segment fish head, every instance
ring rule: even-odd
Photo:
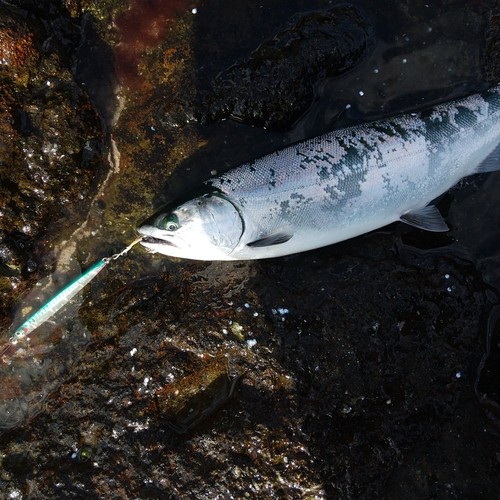
[[[238,246],[244,230],[244,224],[239,210],[235,204],[219,191],[208,189],[208,191],[184,201],[180,201],[162,210],[154,215],[139,227],[138,231],[143,237],[140,243],[150,251],[176,257],[200,260],[231,260],[231,252]]]

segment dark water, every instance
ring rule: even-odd
[[[0,492],[46,498],[89,495],[145,498],[237,496],[295,498],[496,497],[499,485],[499,351],[498,294],[500,289],[498,211],[500,173],[466,179],[437,203],[452,230],[441,236],[398,225],[325,249],[268,261],[235,263],[201,263],[170,260],[136,251],[90,285],[76,321],[64,315],[55,330],[65,341],[33,358],[2,358],[2,374],[22,378],[21,391],[6,398],[22,404],[23,423],[1,436]],[[499,80],[497,2],[409,2],[243,1],[214,0],[196,3],[134,0],[127,11],[89,2],[84,14],[69,4],[28,5],[28,24],[41,17],[54,44],[98,113],[105,136],[111,130],[121,156],[120,170],[105,183],[109,137],[102,137],[103,158],[92,185],[81,192],[93,233],[80,233],[75,257],[84,268],[99,257],[113,253],[133,238],[133,227],[156,206],[212,175],[288,144],[336,128],[417,109],[484,89]],[[45,256],[69,234],[63,222],[30,235],[31,253],[11,251],[23,266],[30,257],[40,263],[37,278],[53,271]],[[27,291],[33,284],[33,276],[25,272],[11,279]],[[69,202],[67,221],[80,226],[87,214],[75,218]],[[33,359],[42,364],[38,377]],[[229,358],[226,376],[223,357]],[[73,344],[71,333],[81,334]]]

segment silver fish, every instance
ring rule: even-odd
[[[496,152],[500,141],[500,84],[486,92],[436,106],[424,112],[408,114],[334,131],[325,135],[296,144],[233,169],[204,183],[196,194],[178,201],[148,220],[138,230],[143,237],[141,244],[151,251],[177,257],[204,260],[240,260],[276,257],[305,251],[339,242],[398,221],[431,231],[447,231],[448,227],[436,208],[428,204],[467,175],[500,169],[500,155]]]

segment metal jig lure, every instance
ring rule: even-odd
[[[80,276],[72,281],[67,285],[33,314],[16,329],[10,338],[10,342],[14,344],[27,336],[37,328],[48,320],[62,308],[79,292],[91,281],[113,260],[115,260],[124,255],[136,244],[143,238],[140,237],[135,240],[122,251],[111,256],[103,258],[88,269]]]

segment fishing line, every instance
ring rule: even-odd
[[[131,248],[143,239],[142,235],[121,251],[109,257],[105,257],[100,260],[89,268],[81,275],[69,283],[39,309],[35,313],[30,316],[14,331],[9,340],[13,345],[25,338],[32,332],[47,321],[61,309],[77,294],[101,272],[109,263],[120,258],[129,252]]]

